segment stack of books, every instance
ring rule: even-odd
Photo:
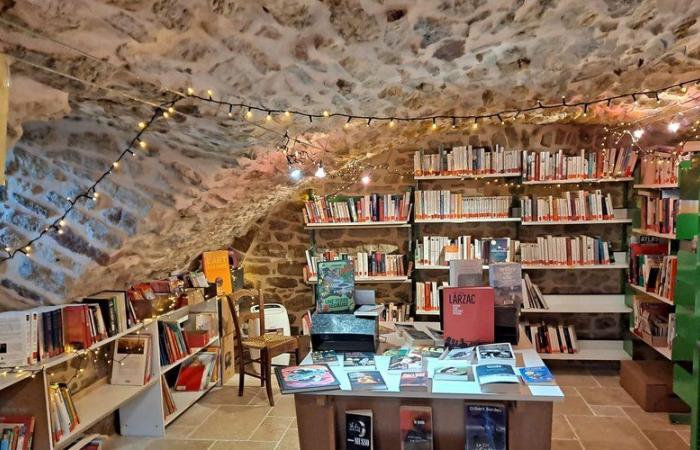
[[[611,243],[600,238],[585,235],[556,237],[551,235],[538,237],[536,243],[520,243],[521,262],[525,264],[570,266],[575,265],[592,265],[609,264],[614,262],[613,253],[611,249]]]
[[[610,220],[614,219],[611,194],[603,194],[599,189],[591,192],[580,190],[578,191],[569,191],[562,193],[560,197],[549,196],[545,197],[532,197],[524,196],[520,197],[520,202],[523,222],[558,222],[577,221]]]
[[[103,291],[84,299],[82,303],[93,305],[98,305],[107,329],[107,335],[112,336],[121,333],[141,322],[137,317],[132,300],[130,300],[125,292],[121,291]]]
[[[523,279],[524,289],[523,310],[536,309],[550,309],[542,294],[538,286],[532,282],[528,274],[524,274]]]
[[[535,346],[537,353],[568,353],[570,354],[577,353],[579,348],[575,329],[573,325],[539,323],[533,324],[524,321],[521,326],[527,337]]]
[[[0,448],[4,450],[31,450],[35,423],[35,418],[32,416],[8,415],[0,415]]]
[[[676,219],[678,212],[680,200],[678,192],[673,190],[663,190],[659,192],[654,192],[640,191],[639,193],[641,220],[641,229],[648,231],[665,234],[674,234],[676,230]]]
[[[469,197],[459,193],[452,193],[446,190],[415,191],[416,220],[437,219],[467,219],[508,218],[512,200],[511,196]]]
[[[305,224],[324,223],[346,223],[369,222],[402,221],[407,221],[410,214],[410,192],[402,194],[369,194],[357,197],[339,196],[318,196],[311,194],[305,204],[303,212]]]
[[[520,174],[520,162],[517,150],[506,150],[498,145],[494,149],[482,148],[474,148],[470,145],[454,147],[449,151],[445,151],[441,148],[439,153],[426,155],[423,150],[414,152],[414,175],[419,176],[456,175],[482,175],[505,174]]]
[[[180,324],[176,321],[159,321],[158,324],[160,339],[159,338],[160,348],[160,363],[162,367],[173,363],[189,355],[190,350],[184,337]]]
[[[316,255],[313,254],[313,250],[306,250],[306,255],[307,265],[305,269],[305,273],[306,279],[317,277],[318,271],[318,263],[326,261],[348,260],[352,261],[353,265],[354,274],[356,278],[371,277],[398,277],[407,275],[405,255],[397,254],[387,254],[379,251],[363,252],[359,252],[354,255],[348,253],[331,250],[327,250]]]
[[[669,315],[671,314],[671,306],[666,304],[655,301],[645,300],[637,296],[633,296],[633,309],[634,325],[632,331],[643,340],[654,347],[668,347],[670,343],[671,339],[669,339],[670,327]]]
[[[74,404],[71,394],[68,388],[65,384],[54,384],[49,387],[49,402],[52,439],[54,443],[58,442],[63,438],[71,433],[80,423],[77,411]]]
[[[416,291],[415,295],[416,303],[416,311],[423,313],[440,312],[439,295],[439,286],[448,286],[447,282],[440,283],[433,281],[428,281],[426,282],[416,282]]]
[[[673,255],[664,255],[645,254],[636,256],[636,264],[631,264],[630,281],[634,284],[642,288],[647,292],[653,293],[670,301],[674,300],[678,262],[677,256]]]
[[[631,177],[637,162],[637,153],[629,149],[613,149],[598,151],[587,151],[582,149],[576,155],[565,155],[562,149],[556,152],[544,151],[522,151],[523,177],[525,181],[587,180],[611,178]]]
[[[517,253],[519,246],[519,241],[508,238],[473,238],[469,236],[459,236],[456,240],[443,236],[425,236],[420,240],[416,240],[415,255],[416,264],[427,266],[447,266],[451,260],[478,259],[488,264],[499,262],[511,262]]]
[[[642,157],[640,164],[640,184],[647,185],[672,185],[678,183],[678,171],[677,158],[668,153],[656,152],[654,156],[648,156]]]

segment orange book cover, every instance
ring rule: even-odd
[[[203,271],[209,283],[215,283],[218,277],[223,281],[220,290],[220,294],[228,294],[233,292],[230,267],[229,262],[229,253],[225,250],[221,250],[217,251],[204,252],[202,256],[203,267]]]

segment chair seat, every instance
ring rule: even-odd
[[[242,344],[247,347],[256,349],[269,348],[273,348],[292,344],[296,344],[296,337],[273,334],[265,334],[267,335],[251,337],[242,340]]]

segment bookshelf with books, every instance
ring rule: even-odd
[[[167,383],[167,376],[161,379],[161,367],[159,322],[208,314],[211,320],[196,320],[198,326],[216,328],[210,343],[216,343],[219,327],[219,300],[215,298],[166,313],[161,316],[144,318],[136,313],[143,305],[133,309],[126,291],[106,291],[84,299],[81,303],[39,308],[18,312],[0,313],[0,323],[10,318],[22,328],[20,346],[11,343],[6,335],[0,337],[11,346],[0,369],[0,417],[33,418],[33,449],[61,450],[82,439],[91,428],[109,416],[118,413],[121,435],[162,437],[168,421],[163,417],[162,383]],[[220,380],[219,363],[207,381],[206,389],[194,393],[188,392],[187,398],[176,402],[180,414]],[[54,320],[43,326],[42,314],[52,311]],[[202,351],[192,345],[190,349],[194,357]],[[11,357],[25,363],[8,365]],[[192,336],[193,342],[202,338],[197,330]],[[186,362],[189,356],[176,363]]]
[[[630,148],[589,151],[581,149],[577,154],[566,154],[561,150],[552,152],[548,151],[522,151],[523,184],[552,184],[575,183],[620,182],[631,181],[638,157],[636,152]]]

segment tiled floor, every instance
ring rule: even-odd
[[[578,367],[554,369],[555,375],[566,395],[566,400],[554,406],[552,450],[684,450],[689,448],[690,435],[689,426],[669,424],[668,414],[643,412],[619,385],[617,371]],[[244,397],[238,397],[236,385],[226,386],[211,392],[167,428],[166,439],[152,439],[118,438],[110,441],[107,448],[123,450],[169,450],[190,449],[223,450],[284,450],[299,449],[293,397],[281,395],[275,388],[276,407],[270,408],[264,392],[255,381],[247,382]]]

